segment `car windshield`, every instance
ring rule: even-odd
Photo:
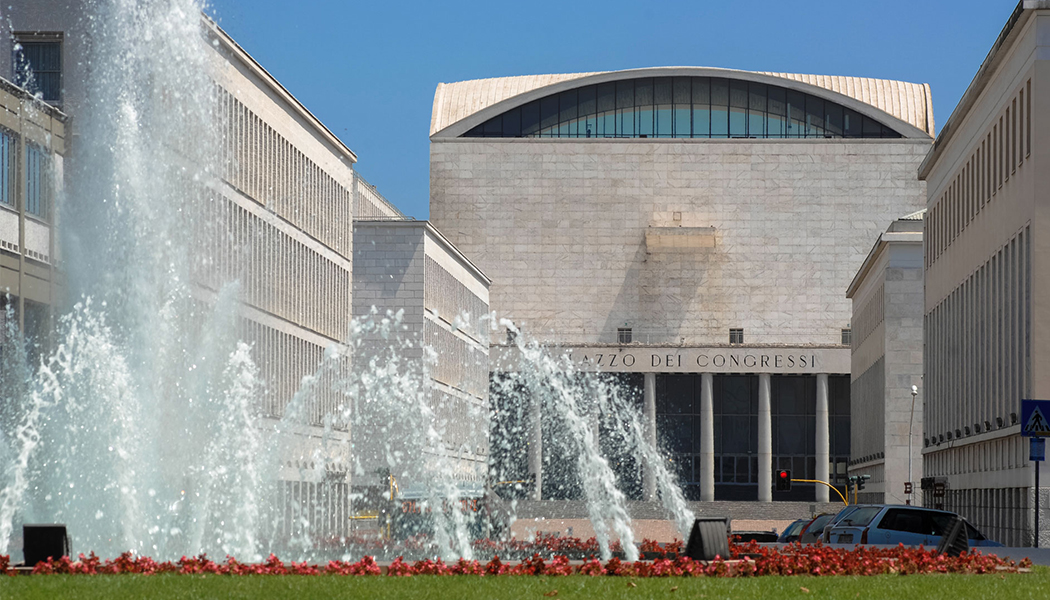
[[[808,521],[802,520],[798,520],[793,523],[787,527],[783,533],[786,535],[797,535],[801,529],[806,523]]]
[[[871,521],[883,508],[875,505],[868,507],[861,507],[842,518],[837,525],[848,526],[867,526]]]
[[[967,534],[969,539],[978,541],[982,541],[986,539],[979,531],[966,521]]]
[[[821,515],[816,518],[810,525],[807,531],[818,531],[822,530],[825,525],[831,520],[834,515]]]
[[[834,524],[840,522],[847,516],[861,507],[857,506],[850,506],[843,509],[838,513],[833,516],[830,522]]]

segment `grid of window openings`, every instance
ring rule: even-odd
[[[217,88],[216,93],[224,133],[222,147],[223,179],[249,197],[348,259],[352,253],[352,212],[353,199],[351,190],[333,177],[225,89]]]
[[[34,94],[39,94],[45,102],[61,102],[61,43],[57,41],[21,41],[16,44],[14,55],[14,83]]]
[[[323,425],[327,416],[339,414],[346,398],[338,389],[336,382],[344,379],[349,375],[350,363],[347,358],[340,358],[337,363],[327,362],[327,368],[319,370],[318,366],[324,361],[325,347],[302,338],[249,319],[239,319],[239,338],[252,345],[253,357],[258,365],[261,378],[266,384],[261,404],[262,414],[272,418],[281,418],[288,403],[301,386],[304,376],[316,376],[316,383],[303,408],[302,416],[312,425]],[[347,424],[337,419],[333,422],[334,429],[347,430]]]
[[[350,327],[352,283],[350,269],[310,244],[252,210],[220,196],[204,204],[199,212],[202,218],[192,220],[195,237],[211,251],[200,253],[195,264],[194,280],[205,286],[217,290],[227,283],[237,280],[241,283],[240,296],[244,302],[335,340],[343,340]]]
[[[828,375],[829,441],[829,483],[838,486],[844,491],[847,480],[847,469],[851,453],[851,375]]]
[[[347,513],[349,505],[349,484],[345,483],[347,474],[339,472],[329,472],[321,482],[294,481],[277,481],[276,500],[276,509],[273,514],[274,518],[274,533],[281,539],[291,539],[304,538],[307,534],[333,538],[337,538],[349,535],[351,519]]]
[[[979,429],[992,430],[1013,424],[1018,410],[1017,398],[1031,398],[1032,384],[1033,235],[1027,224],[995,251],[954,289],[925,315],[924,328],[925,397],[924,446],[937,445]]]
[[[1002,190],[1030,156],[1032,143],[1032,85],[1029,79],[1001,106],[998,117],[991,120],[991,124],[970,150],[970,156],[948,180],[947,185],[926,215],[924,239],[925,245],[925,264],[927,271],[981,213],[999,197]]]
[[[751,374],[716,374],[713,378],[714,481],[716,500],[743,500],[756,498],[758,479],[758,414],[759,376]],[[657,432],[662,449],[667,452],[687,498],[699,500],[701,480],[701,375],[693,374],[678,375],[662,374],[656,377]],[[773,468],[791,469],[795,478],[813,479],[816,472],[816,377],[812,375],[772,376],[770,404]],[[844,485],[850,450],[850,376],[829,375],[829,469],[831,484]],[[807,497],[812,494],[813,486],[800,484],[798,497]]]
[[[713,379],[714,447],[715,454],[714,475],[716,499],[743,499],[737,490],[727,488],[725,484],[737,485],[758,483],[758,403],[759,377],[755,375],[715,375]]]
[[[799,479],[814,479],[816,474],[815,448],[816,422],[815,414],[816,400],[816,378],[811,376],[780,376],[776,375],[771,377],[771,392],[770,403],[772,438],[772,450],[775,469],[785,469],[792,470],[792,477]]]
[[[44,219],[48,217],[53,193],[51,178],[52,159],[48,151],[43,147],[27,142],[25,146],[25,178],[22,196],[27,214]],[[20,168],[18,157],[18,139],[17,135],[0,127],[0,203],[11,208],[18,208],[16,189],[17,173]]]
[[[503,113],[469,130],[463,137],[648,138],[901,138],[899,133],[875,120],[836,103],[803,92],[761,83],[710,77],[659,77],[631,79],[585,86],[544,97]]]

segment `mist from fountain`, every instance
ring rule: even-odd
[[[438,357],[417,338],[406,337],[400,315],[374,315],[355,322],[345,349],[355,357],[350,375],[339,372],[342,349],[331,347],[313,375],[306,377],[277,424],[265,425],[258,419],[259,397],[267,392],[247,344],[238,336],[239,290],[235,274],[208,289],[195,283],[197,273],[214,271],[215,232],[193,225],[217,193],[220,135],[216,123],[210,53],[201,35],[200,6],[194,0],[90,0],[81,26],[90,67],[84,103],[76,108],[77,137],[69,160],[68,187],[58,200],[63,269],[72,303],[55,321],[51,352],[33,363],[17,330],[7,330],[0,370],[0,458],[5,466],[0,494],[0,554],[11,552],[19,523],[65,522],[78,548],[111,557],[128,550],[163,559],[206,552],[257,561],[275,547],[273,486],[289,443],[308,422],[307,413],[320,387],[333,382],[345,402],[335,413],[325,415],[321,448],[307,461],[315,472],[299,471],[303,479],[324,477],[333,431],[351,430],[353,465],[351,481],[378,477],[376,468],[421,491],[421,507],[431,515],[432,552],[447,559],[472,556],[470,523],[457,506],[463,480],[486,477],[479,446],[487,444],[487,406],[471,404],[454,418],[440,411],[429,369]],[[593,426],[595,411],[622,412],[613,393],[601,392],[599,402],[569,381],[579,373],[566,360],[522,339],[517,384],[542,403],[544,414],[571,433],[565,441],[574,449],[588,510],[605,558],[615,537],[631,558],[637,557],[623,494],[601,449]],[[301,525],[292,545],[306,556],[319,542],[311,536],[312,506],[295,514]],[[660,495],[682,520],[684,504],[664,468]],[[638,442],[645,461],[661,463],[658,451]],[[623,431],[641,441],[637,423],[623,422]]]
[[[576,457],[575,472],[580,481],[587,510],[603,559],[612,557],[612,542],[614,537],[620,542],[628,560],[637,560],[638,551],[634,543],[630,517],[626,507],[626,495],[616,486],[616,476],[605,457],[600,452],[597,429],[598,407],[593,401],[608,392],[600,388],[588,389],[580,386],[581,374],[567,355],[553,356],[541,344],[527,342],[513,323],[501,319],[500,328],[511,332],[520,360],[515,364],[502,364],[497,370],[505,375],[493,383],[497,397],[532,403],[539,411],[519,410],[519,414],[537,413],[567,434],[559,441],[564,445],[567,455]]]
[[[252,450],[258,447],[258,431],[245,424],[260,387],[248,348],[236,339],[237,287],[233,280],[209,292],[191,284],[194,271],[207,266],[198,245],[208,242],[188,233],[203,204],[210,201],[219,149],[208,49],[201,35],[200,6],[191,0],[90,0],[78,26],[86,51],[85,95],[75,111],[77,136],[71,147],[67,193],[60,194],[56,206],[62,265],[69,297],[79,299],[57,322],[52,336],[54,351],[35,365],[7,350],[3,358],[6,372],[21,372],[19,392],[5,386],[9,423],[5,424],[7,453],[17,456],[0,493],[0,552],[6,551],[18,521],[66,522],[80,546],[108,556],[127,550],[159,556],[177,556],[209,549],[251,558],[260,556],[255,535],[260,476]]]
[[[593,376],[587,386],[599,392],[595,394],[600,412],[606,418],[602,422],[610,425],[611,435],[624,443],[622,451],[638,458],[640,463],[647,469],[654,481],[656,494],[664,509],[674,520],[677,531],[683,540],[687,540],[695,519],[694,513],[688,508],[681,489],[674,474],[667,468],[667,463],[657,447],[652,444],[647,437],[641,416],[636,407],[631,405],[618,386],[609,383]]]

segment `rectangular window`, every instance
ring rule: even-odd
[[[635,103],[635,89],[633,80],[615,82],[616,86],[617,130],[616,135],[620,137],[634,137],[635,133],[635,117],[634,113]]]
[[[5,130],[0,129],[0,203],[13,207],[15,198],[14,191],[15,160],[16,146],[15,139],[12,134]]]
[[[748,129],[748,136],[755,138],[762,138],[766,137],[766,124],[767,102],[768,94],[766,85],[751,82],[749,86]]]
[[[44,101],[52,103],[61,103],[61,40],[17,40],[14,47],[13,66],[14,70],[13,77],[15,84],[35,94],[40,94]]]
[[[1019,136],[1021,136],[1018,140],[1018,159],[1017,164],[1019,165],[1023,163],[1025,139],[1026,139],[1024,104],[1025,92],[1022,88],[1019,95],[1019,106],[1018,117],[1019,121],[1018,132]]]
[[[618,343],[623,344],[628,344],[632,342],[632,328],[617,328]]]
[[[987,147],[985,155],[985,170],[986,192],[988,201],[990,203],[995,193],[994,178],[995,173],[994,170],[995,144],[994,146],[994,125],[993,131],[988,133],[986,139],[986,143]]]
[[[49,205],[50,177],[50,166],[49,156],[45,150],[33,144],[26,144],[27,153],[26,176],[26,212],[38,217],[46,218]]]
[[[711,97],[710,101],[711,109],[711,137],[716,138],[724,138],[728,136],[728,112],[727,108],[729,104],[729,80],[712,78],[711,81]]]
[[[767,133],[768,137],[777,138],[784,137],[787,133],[787,112],[785,91],[781,88],[772,87],[768,89],[767,112]]]
[[[825,132],[825,127],[824,123],[825,115],[824,106],[825,104],[823,100],[809,95],[806,100],[806,137],[823,137]]]
[[[800,92],[790,90],[786,92],[787,137],[804,137],[805,133],[805,96]],[[858,119],[857,123],[859,126],[860,122]]]
[[[851,328],[845,328],[841,330],[841,344],[843,345],[850,346],[852,343],[852,332]]]
[[[674,127],[674,137],[689,137],[691,133],[691,106],[690,79],[686,77],[676,77],[673,81]]]
[[[998,169],[998,157],[999,153],[998,142],[999,138],[998,131],[998,125],[993,125],[991,143],[990,147],[991,151],[989,172],[991,176],[990,185],[990,193],[993,197],[997,193]]]
[[[1005,141],[1008,141],[1007,137],[1005,133],[1004,119],[1002,116],[999,118],[998,129],[999,134],[997,144],[998,144],[997,163],[998,174],[997,175],[997,187],[1001,187],[1005,179]]]
[[[1018,119],[1017,110],[1017,101],[1013,100],[1012,104],[1013,116],[1010,126],[1012,133],[1012,142],[1010,145],[1010,152],[1011,172],[1015,171],[1017,163],[1017,157],[1018,153],[1017,149],[1019,145],[1018,140],[1018,134],[1017,123]]]
[[[1011,109],[1008,107],[1005,114],[1005,134],[1004,154],[1003,175],[1004,181],[1008,181],[1010,176],[1011,152],[1013,145],[1011,134]]]
[[[743,328],[731,328],[729,331],[729,343],[734,344],[740,344],[744,343],[743,332]]]
[[[1026,149],[1025,154],[1029,157],[1031,150],[1031,135],[1032,112],[1031,108],[1032,102],[1031,81],[1029,80],[1026,84],[1026,91],[1027,89],[1026,100],[1027,104],[1025,106],[1026,118],[1025,122],[1026,132],[1025,139]]]
[[[983,139],[977,151],[977,158],[976,162],[977,170],[976,175],[977,185],[978,203],[980,207],[984,207],[985,199],[984,172],[984,166],[985,144]]]
[[[654,80],[655,126],[655,135],[658,137],[672,137],[673,109],[672,80],[669,78],[658,78]]]
[[[692,86],[692,137],[711,137],[710,81],[704,78],[694,78]]]
[[[654,99],[653,95],[654,91],[653,79],[638,79],[635,84],[635,95],[634,99],[635,105],[636,130],[639,137],[653,137],[654,133]]]
[[[747,82],[735,81],[730,81],[729,98],[729,133],[730,137],[747,137],[747,111],[748,103]]]

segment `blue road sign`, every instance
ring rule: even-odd
[[[1050,437],[1050,400],[1038,400],[1022,399],[1021,416],[1021,435],[1031,437]]]
[[[1030,461],[1037,462],[1045,461],[1045,455],[1046,439],[1041,437],[1030,437]]]

